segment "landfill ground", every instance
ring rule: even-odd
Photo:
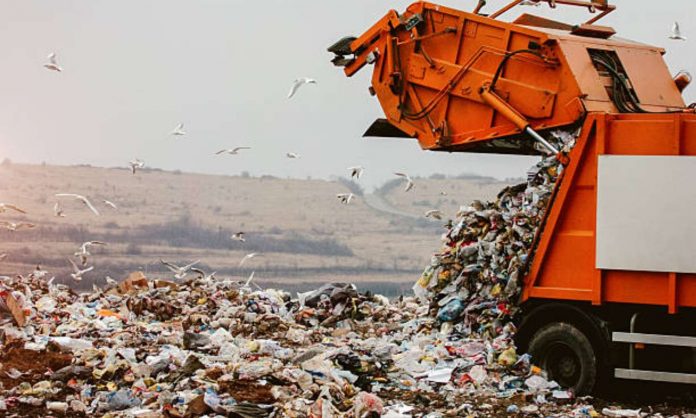
[[[502,397],[494,385],[425,383],[400,372],[395,364],[379,366],[376,362],[377,356],[360,347],[377,337],[384,346],[421,335],[430,344],[454,347],[462,345],[426,332],[433,322],[428,318],[418,319],[417,312],[424,312],[415,300],[390,301],[362,294],[345,285],[346,293],[334,292],[334,299],[349,297],[360,303],[356,313],[344,312],[336,318],[319,305],[328,288],[305,296],[305,303],[317,308],[300,308],[297,301],[275,291],[245,289],[242,283],[223,282],[214,284],[196,279],[177,285],[168,281],[147,280],[137,274],[126,283],[100,293],[78,295],[63,286],[48,285],[35,279],[25,282],[36,296],[34,325],[52,335],[65,334],[74,336],[62,340],[38,335],[29,340],[12,325],[14,318],[5,318],[0,379],[3,389],[1,416],[26,417],[65,416],[145,416],[160,417],[216,415],[206,403],[196,412],[191,406],[198,395],[214,387],[217,399],[227,399],[228,404],[275,405],[280,408],[272,415],[257,409],[246,415],[221,411],[218,416],[354,416],[356,394],[371,387],[379,400],[384,416],[466,416],[489,417],[529,416],[591,416],[605,408],[638,409],[650,416],[685,416],[696,407],[693,395],[686,386],[660,391],[656,385],[627,385],[625,395],[612,401],[595,398],[539,401],[551,395],[545,390],[533,393],[523,387]],[[154,363],[145,356],[158,354],[169,342],[187,353],[172,359],[169,368],[154,375],[151,369],[141,370],[139,366]],[[129,321],[115,314],[124,311],[123,303],[132,307],[136,301],[156,304],[173,296],[174,315],[167,320],[165,311],[145,312],[132,309]],[[110,395],[134,387],[142,389],[129,392],[133,399],[143,399],[138,407],[109,409]],[[84,326],[88,329],[57,332],[60,317],[79,323],[85,321],[108,326]],[[80,398],[86,410],[47,411],[48,401],[70,405]],[[333,415],[311,413],[311,406],[332,395]],[[327,368],[364,379],[339,387]],[[196,356],[209,366],[186,371],[177,388],[172,382],[181,377],[190,356]],[[409,413],[387,415],[388,405],[406,405],[413,408]],[[311,371],[313,381],[304,392],[297,386],[306,374],[305,369]],[[288,395],[294,394],[307,411],[293,411]],[[90,341],[99,352],[73,346],[76,340]],[[281,368],[263,370],[272,357],[282,358]],[[135,358],[124,352],[129,361],[114,353],[126,347],[134,349]],[[96,394],[91,403],[96,409],[87,411],[87,388]],[[162,401],[175,386],[181,399],[169,398],[170,404]],[[224,361],[214,358],[224,349],[235,353]],[[230,318],[229,334],[212,328],[227,323]],[[500,369],[488,376],[494,382],[507,371]],[[308,361],[318,357],[334,359],[312,365]],[[533,408],[528,413],[508,411],[512,408]],[[136,370],[151,376],[143,379],[133,375]],[[524,370],[518,378],[523,379],[532,372]],[[161,330],[159,335],[149,335],[149,330]],[[322,386],[333,388],[322,396]],[[449,361],[456,357],[443,356],[439,361]],[[294,306],[290,309],[285,316],[282,306]],[[246,376],[240,370],[246,362]],[[320,318],[326,325],[316,324]]]

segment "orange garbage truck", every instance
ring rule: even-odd
[[[582,24],[568,24],[525,13],[510,23],[499,18],[523,0],[514,0],[500,9],[484,15],[484,0],[470,13],[425,2],[414,3],[402,13],[392,10],[359,37],[344,37],[328,49],[334,54],[333,62],[351,76],[369,64],[374,68],[369,92],[378,99],[385,114],[369,127],[364,136],[415,138],[423,149],[434,151],[531,155],[556,154],[564,166],[548,205],[523,280],[522,313],[515,340],[557,382],[580,393],[590,393],[602,382],[613,378],[696,384],[696,134],[696,118],[693,107],[685,104],[682,93],[692,79],[688,73],[671,74],[663,58],[666,50],[617,37],[613,29],[596,22],[616,8],[605,0],[527,0],[549,6],[577,6],[587,8],[593,18]],[[575,147],[565,154],[547,140],[551,129],[579,129]]]

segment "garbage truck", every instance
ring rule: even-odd
[[[687,71],[672,75],[663,58],[665,49],[617,37],[615,30],[597,22],[617,8],[606,0],[525,0],[526,4],[556,7],[584,7],[590,14],[589,21],[569,24],[523,12],[511,22],[503,17],[523,1],[515,0],[495,10],[483,0],[468,12],[425,2],[414,3],[402,13],[392,10],[359,37],[344,37],[329,48],[334,62],[350,77],[368,65],[373,67],[369,93],[377,98],[384,112],[365,132],[365,136],[416,139],[424,150],[434,151],[531,155],[555,154],[563,165],[524,270],[516,344],[556,381],[580,394],[594,392],[603,383],[623,379],[696,384],[696,122],[693,105],[686,106],[682,93],[692,80]],[[558,149],[548,138],[553,130],[579,131],[575,146],[568,153]]]

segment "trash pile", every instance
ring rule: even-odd
[[[415,294],[423,303],[431,303],[437,311],[436,316],[444,334],[453,333],[494,343],[503,364],[510,365],[514,359],[511,338],[515,330],[511,320],[518,311],[517,304],[521,291],[521,281],[530,260],[536,234],[543,221],[545,211],[557,180],[563,169],[556,156],[550,156],[543,159],[527,173],[527,182],[503,189],[495,202],[474,201],[470,206],[462,206],[443,237],[443,248],[433,259],[413,288]],[[576,135],[556,130],[552,135],[555,146],[567,153],[574,146]]]
[[[0,308],[6,314],[0,325],[0,416],[209,417],[285,417],[322,418],[343,417],[430,418],[456,416],[484,417],[513,415],[591,417],[599,415],[588,398],[578,398],[546,378],[543,371],[531,365],[529,356],[517,354],[512,341],[517,282],[559,167],[551,157],[537,166],[527,186],[504,189],[497,203],[477,203],[463,209],[445,236],[445,246],[416,285],[417,296],[392,300],[360,291],[351,284],[332,283],[293,298],[288,292],[254,287],[253,283],[200,276],[186,281],[154,280],[136,272],[122,282],[83,295],[35,275],[10,279],[0,284]],[[605,416],[640,416],[639,411],[609,408],[602,411]]]

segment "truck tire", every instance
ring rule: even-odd
[[[571,389],[578,395],[584,395],[592,393],[597,379],[597,358],[593,346],[587,336],[574,326],[567,323],[558,322],[549,324],[539,329],[532,338],[529,345],[529,353],[532,357],[532,362],[547,372],[550,378],[565,388]]]

